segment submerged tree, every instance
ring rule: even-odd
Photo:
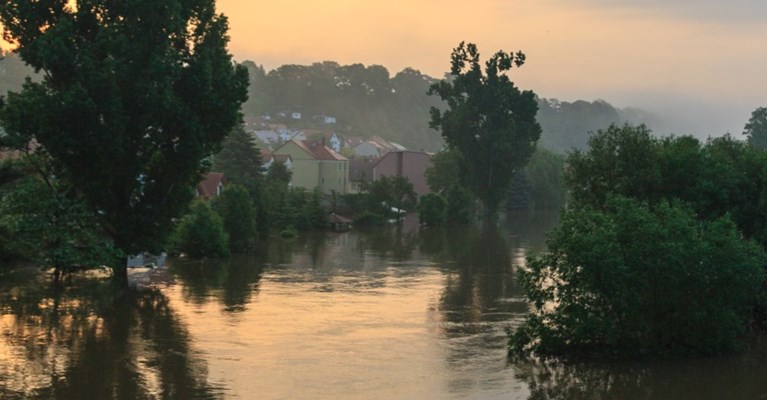
[[[536,120],[537,104],[533,91],[520,91],[505,73],[515,67],[524,65],[525,55],[521,52],[513,53],[497,52],[485,62],[484,73],[480,61],[480,56],[476,45],[461,43],[451,54],[451,69],[449,79],[434,84],[430,87],[429,94],[439,96],[449,106],[444,112],[432,106],[430,127],[440,130],[449,148],[460,153],[461,173],[460,178],[485,205],[486,212],[491,213],[496,211],[506,195],[513,177],[518,170],[523,167],[534,151],[536,142],[540,138],[541,128]]]
[[[714,354],[734,349],[745,331],[760,296],[765,276],[765,253],[757,243],[744,240],[733,222],[727,217],[701,222],[688,206],[680,202],[662,202],[656,207],[623,197],[610,197],[602,209],[587,207],[567,210],[549,242],[547,254],[529,257],[527,267],[520,272],[520,279],[526,295],[533,303],[534,311],[510,338],[510,350],[519,356],[534,352],[540,355],[585,354],[629,356],[676,353]]]
[[[27,260],[45,267],[55,267],[55,277],[74,268],[94,268],[111,262],[120,254],[109,241],[103,237],[94,214],[68,188],[64,187],[53,177],[33,173],[29,173],[18,179],[6,193],[0,193],[0,231],[4,237],[0,239],[7,251],[23,256]],[[38,160],[43,157],[39,154],[24,163],[44,162]]]
[[[239,120],[239,107],[246,100],[248,81],[246,69],[235,65],[226,49],[228,24],[224,16],[216,13],[214,0],[135,2],[118,2],[103,0],[78,0],[71,2],[59,0],[7,0],[0,9],[4,40],[14,44],[21,58],[45,76],[40,83],[27,82],[20,93],[11,93],[0,113],[0,120],[7,134],[18,138],[17,143],[35,141],[51,155],[56,177],[69,183],[99,221],[104,231],[124,254],[159,250],[171,228],[171,220],[181,214],[193,196],[193,189],[206,169],[204,161],[217,151],[222,141]],[[115,276],[122,282],[128,282],[124,260],[114,260]]]

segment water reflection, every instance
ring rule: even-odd
[[[398,262],[404,262],[412,259],[418,243],[418,232],[412,225],[402,222],[388,227],[364,230],[361,233],[359,244],[359,249],[363,252],[367,251],[378,257],[385,258]]]
[[[0,325],[3,335],[0,341],[0,399],[88,399],[105,398],[128,399],[157,398],[187,398],[210,399],[223,397],[223,389],[207,382],[207,364],[191,349],[189,334],[160,291],[155,289],[134,289],[116,292],[108,282],[91,277],[76,277],[66,286],[52,286],[48,277],[35,270],[22,270],[3,274],[0,292]]]
[[[511,390],[506,375],[506,339],[505,328],[521,320],[528,310],[528,304],[522,297],[516,281],[516,268],[524,262],[525,255],[529,252],[544,249],[545,233],[556,224],[556,213],[512,212],[507,219],[444,231],[423,230],[421,234],[420,249],[437,261],[446,279],[439,304],[442,320],[440,326],[447,341],[446,365],[452,376],[448,382],[450,392],[470,397],[479,390],[485,395],[506,396]],[[523,389],[517,388],[514,392],[519,393]]]
[[[170,272],[183,282],[183,290],[186,301],[196,304],[201,305],[212,299],[220,301],[228,312],[241,312],[245,310],[247,304],[251,303],[253,297],[258,291],[259,284],[265,263],[259,253],[247,253],[233,256],[224,260],[189,261],[175,260],[171,263]]]
[[[526,382],[530,390],[530,400],[613,399],[638,400],[661,399],[699,400],[714,399],[767,399],[767,383],[764,379],[767,368],[764,362],[767,357],[767,345],[763,339],[744,352],[733,356],[713,358],[668,360],[630,363],[580,362],[564,363],[551,360],[519,363],[515,365],[516,376]]]

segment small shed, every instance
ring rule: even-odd
[[[348,218],[338,215],[334,213],[331,213],[328,218],[328,222],[333,230],[338,231],[347,231],[351,229],[352,225],[352,220]]]

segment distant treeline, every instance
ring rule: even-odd
[[[411,68],[407,68],[391,77],[389,72],[384,66],[355,64],[343,66],[331,61],[307,65],[285,65],[268,72],[253,62],[245,61],[251,75],[250,100],[245,104],[244,113],[255,115],[265,114],[274,115],[281,112],[302,112],[303,124],[311,125],[311,115],[330,115],[337,119],[336,129],[342,134],[365,136],[378,135],[414,149],[438,150],[443,146],[440,134],[428,127],[430,106],[442,107],[438,98],[427,95],[428,88],[436,79]],[[538,98],[539,108],[538,118],[544,130],[539,143],[542,147],[560,153],[576,148],[585,149],[589,133],[617,123],[644,123],[651,127],[657,124],[656,118],[643,110],[630,108],[620,109],[603,100],[566,102],[555,99]]]
[[[436,97],[427,95],[428,88],[436,79],[411,68],[406,68],[392,76],[385,67],[378,65],[365,66],[361,64],[343,65],[330,61],[305,65],[284,65],[269,72],[252,61],[244,61],[251,78],[249,99],[242,108],[245,115],[269,115],[276,116],[280,113],[301,112],[301,121],[291,120],[291,128],[316,128],[316,121],[312,116],[335,116],[337,123],[331,128],[343,135],[368,137],[377,135],[415,150],[438,151],[443,145],[440,133],[428,127],[430,106],[442,107],[442,102]],[[563,153],[574,148],[585,149],[588,139],[588,133],[615,123],[645,123],[651,128],[658,125],[657,118],[642,110],[629,108],[619,109],[602,100],[565,102],[555,99],[539,98],[538,118],[543,130],[539,145],[554,152]],[[0,64],[0,94],[19,89],[25,77],[35,73],[23,64],[15,54],[4,54]]]

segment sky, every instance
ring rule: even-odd
[[[540,96],[566,101],[603,99],[619,107],[638,107],[661,115],[668,122],[661,133],[692,134],[702,138],[729,132],[739,137],[752,111],[767,103],[767,0],[472,0],[263,0],[259,1],[217,0],[218,11],[228,16],[230,24],[230,49],[237,61],[252,60],[269,70],[285,64],[308,64],[329,60],[344,64],[384,65],[392,76],[408,66],[439,79],[449,69],[450,51],[462,41],[475,43],[485,57],[499,50],[525,52],[528,62],[520,69],[512,71],[511,78],[520,88],[532,90]]]
[[[738,137],[754,108],[767,104],[767,2],[760,0],[643,0],[387,0],[265,0],[257,2],[238,0],[217,0],[218,10],[229,17],[231,41],[230,49],[238,61],[251,60],[270,70],[284,64],[307,64],[328,60],[346,64],[384,65],[392,75],[408,66],[435,77],[441,77],[449,68],[449,52],[462,41],[476,43],[482,54],[487,56],[499,50],[510,51],[522,50],[527,56],[527,64],[511,73],[512,79],[520,88],[534,90],[539,96],[569,101],[603,99],[619,107],[640,107],[673,119],[673,133],[715,137],[729,131]]]

